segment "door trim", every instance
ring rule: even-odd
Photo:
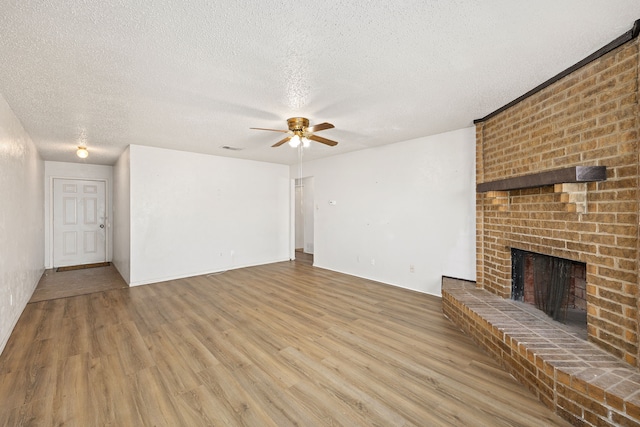
[[[290,179],[290,186],[289,190],[290,198],[290,207],[289,216],[290,220],[289,225],[290,226],[289,233],[289,260],[295,260],[295,211],[296,207],[295,186],[295,179]]]
[[[106,229],[105,236],[105,262],[111,262],[112,260],[109,254],[110,244],[111,220],[110,216],[111,210],[109,192],[110,191],[109,180],[101,178],[83,178],[75,176],[71,177],[63,176],[50,176],[49,185],[49,210],[48,214],[49,230],[49,244],[47,250],[49,254],[49,265],[45,268],[53,268],[54,264],[54,217],[54,180],[58,179],[80,181],[90,181],[103,182],[105,185],[105,225]]]

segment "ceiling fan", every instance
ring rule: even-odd
[[[322,143],[330,146],[334,146],[338,144],[338,142],[314,135],[314,132],[334,128],[333,124],[325,122],[310,127],[308,118],[298,117],[294,117],[287,120],[288,130],[282,130],[259,128],[250,128],[257,130],[262,130],[280,132],[290,134],[288,136],[271,146],[274,147],[278,147],[287,142],[293,147],[297,147],[301,144],[306,147],[309,143],[310,140]]]

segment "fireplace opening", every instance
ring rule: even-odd
[[[580,336],[586,339],[587,321],[586,282],[586,264],[571,260],[511,248],[512,262],[512,299],[532,305],[545,313],[554,320],[563,323]]]

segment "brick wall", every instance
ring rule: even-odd
[[[511,247],[587,263],[588,339],[620,359],[639,367],[638,324],[639,294],[638,283],[639,141],[639,44],[636,38],[497,115],[477,124],[476,135],[477,184],[564,167],[601,165],[607,167],[607,181],[578,184],[578,190],[586,191],[587,205],[576,204],[572,193],[577,189],[559,185],[504,192],[477,193],[477,282],[479,286],[505,298],[511,297]]]

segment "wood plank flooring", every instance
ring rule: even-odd
[[[0,426],[38,425],[93,426],[561,426],[569,425],[549,411],[450,323],[443,315],[439,298],[316,268],[305,262],[285,262],[142,286],[29,303],[0,358]]]

